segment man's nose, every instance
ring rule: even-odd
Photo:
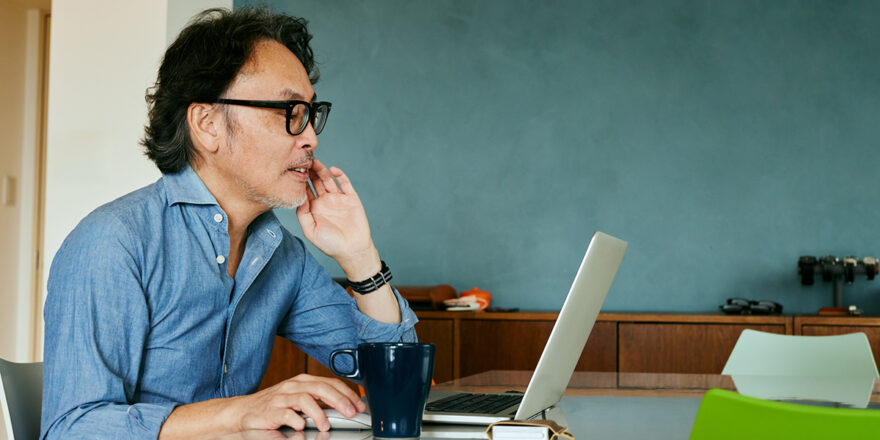
[[[298,136],[302,142],[301,149],[310,149],[314,150],[318,144],[318,139],[313,126],[311,122],[309,122],[303,131]]]

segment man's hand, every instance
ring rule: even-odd
[[[305,237],[319,249],[338,262],[348,278],[357,281],[368,278],[379,271],[381,264],[371,237],[368,221],[362,204],[350,181],[341,169],[335,167],[327,168],[316,158],[309,173],[314,190],[307,189],[308,200],[299,207],[296,212]]]
[[[289,426],[299,431],[305,428],[305,421],[300,412],[313,420],[320,431],[326,431],[331,428],[319,402],[335,409],[347,417],[352,417],[358,412],[365,411],[365,406],[358,396],[339,379],[302,374],[253,394],[237,398],[234,403],[238,415],[239,431],[259,429],[277,429],[284,425]]]
[[[251,395],[211,400],[180,406],[173,410],[162,426],[159,436],[160,440],[211,438],[261,431],[256,434],[278,434],[269,431],[288,426],[299,431],[305,428],[304,415],[312,418],[320,431],[325,432],[331,428],[321,405],[332,407],[347,417],[351,417],[365,410],[365,405],[352,390],[339,379],[314,376],[302,374]]]
[[[373,276],[381,270],[381,260],[372,240],[368,223],[363,206],[349,179],[340,169],[335,167],[327,168],[316,158],[310,171],[310,178],[315,191],[307,190],[308,200],[297,209],[297,215],[305,237],[320,250],[335,260],[340,266],[350,281],[363,281]],[[401,318],[397,300],[390,286],[386,284],[376,291],[368,295],[355,295],[359,310],[377,321],[388,323],[399,323]]]

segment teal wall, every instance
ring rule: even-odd
[[[550,310],[559,309],[593,230],[601,230],[631,242],[605,306],[606,311],[712,311],[729,296],[782,301],[787,312],[808,313],[831,301],[831,284],[802,287],[796,275],[796,259],[801,254],[880,255],[880,216],[876,148],[880,133],[880,3],[840,1],[649,1],[401,0],[333,1],[274,1],[274,9],[308,18],[322,77],[315,89],[335,106],[318,148],[318,157],[347,171],[366,205],[375,241],[399,284],[422,285],[448,283],[463,291],[477,285],[492,292],[498,306]],[[846,301],[880,314],[880,283],[862,279],[845,290]],[[300,234],[293,211],[278,213],[285,226]],[[335,276],[342,273],[328,258],[321,259]]]

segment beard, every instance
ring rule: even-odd
[[[261,203],[270,209],[294,209],[306,202],[308,196],[304,193],[302,196],[285,200],[274,196],[262,193],[246,182],[236,177],[236,183],[242,188],[250,199]],[[308,183],[307,185],[306,191],[308,191]]]

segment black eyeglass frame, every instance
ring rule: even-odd
[[[330,102],[322,101],[312,102],[297,100],[276,101],[256,100],[246,100],[219,98],[214,102],[222,104],[235,105],[260,108],[281,109],[285,110],[286,122],[286,130],[291,136],[296,136],[302,133],[310,122],[311,123],[316,135],[320,134],[326,124],[326,120],[329,115],[332,105]],[[305,105],[308,110],[307,123],[303,124],[297,132],[291,131],[291,122],[295,106],[300,104]],[[326,105],[326,113],[320,127],[315,126],[316,116],[318,112],[318,108]]]

